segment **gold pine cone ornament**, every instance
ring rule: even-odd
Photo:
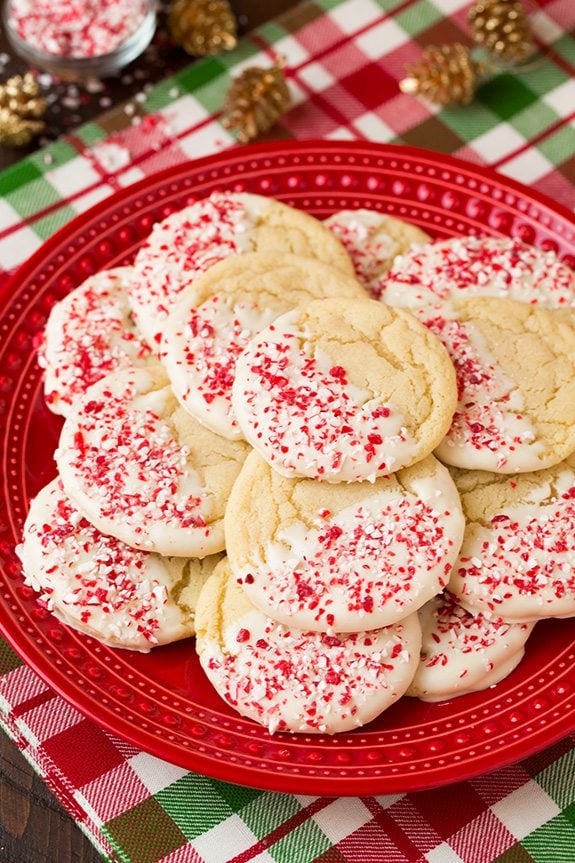
[[[437,46],[431,45],[424,50],[420,61],[407,68],[407,77],[400,82],[400,88],[404,93],[421,96],[438,105],[466,104],[471,101],[478,83],[485,73],[485,66],[472,58],[470,50],[460,43],[454,43]]]
[[[520,0],[480,0],[469,10],[469,21],[474,42],[489,54],[511,64],[520,63],[527,59],[534,51],[534,44],[526,10]]]
[[[228,0],[171,0],[168,16],[168,27],[172,41],[191,55],[198,56],[214,55],[234,48],[237,43],[237,22]]]
[[[39,85],[32,73],[27,73],[23,76],[13,76],[0,85],[0,144],[15,147],[24,146],[44,130],[45,125],[41,118],[45,112],[46,106],[45,100],[41,97]]]
[[[246,143],[272,127],[291,104],[291,95],[283,72],[281,60],[277,60],[271,68],[250,67],[235,78],[227,92],[223,110],[222,125],[227,129],[234,130],[238,141],[242,143]]]

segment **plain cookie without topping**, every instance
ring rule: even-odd
[[[117,539],[101,533],[83,518],[64,492],[60,481],[56,478],[32,500],[24,528],[22,542],[17,550],[22,563],[25,583],[40,593],[39,602],[64,623],[111,646],[147,652],[154,647],[192,636],[195,632],[194,615],[200,590],[222,555],[209,556],[203,560],[161,557],[157,554],[132,549]]]
[[[488,297],[469,297],[453,300],[451,314],[435,309],[422,312],[421,319],[443,342],[449,352],[456,370],[458,389],[458,403],[451,428],[434,452],[443,462],[457,467],[507,473],[539,470],[560,462],[575,450],[575,328],[562,312],[548,310],[512,300]]]
[[[383,301],[392,306],[412,309],[446,303],[458,297],[481,295],[512,299],[548,308],[575,308],[575,273],[558,259],[554,252],[538,249],[517,239],[469,236],[452,238],[417,248],[398,257],[390,271],[380,281],[380,294]]]
[[[308,630],[346,632],[374,629],[391,625],[412,613],[446,586],[462,542],[464,523],[459,496],[447,469],[431,456],[416,465],[370,483],[332,484],[306,479],[290,479],[277,474],[253,451],[247,458],[231,493],[225,517],[226,546],[231,570],[253,604],[264,613],[286,625]]]
[[[244,436],[277,471],[287,476],[306,476],[331,482],[371,480],[419,461],[435,448],[448,430],[456,403],[455,369],[440,341],[407,312],[388,308],[374,300],[348,300],[339,298],[314,301],[305,308],[281,316],[252,340],[237,361],[231,401]]]
[[[127,293],[133,273],[131,266],[103,271],[89,278],[53,307],[48,318],[38,350],[38,363],[44,371],[44,392],[47,405],[54,413],[68,415],[77,399],[83,395],[88,387],[113,371],[148,363],[151,351],[133,323]]]
[[[384,274],[392,267],[397,256],[409,251],[415,244],[419,245],[431,242],[431,237],[417,226],[376,211],[367,209],[340,211],[327,218],[324,223],[340,241],[346,249],[353,263],[357,277],[371,296],[378,300],[381,295],[381,281]]]
[[[139,249],[134,262],[135,277],[128,295],[137,323],[151,345],[161,352],[163,337],[163,324],[179,293],[221,259],[244,252],[256,251],[282,253],[286,252],[320,260],[353,275],[353,266],[342,245],[322,223],[309,215],[272,199],[257,195],[241,193],[219,192],[202,199],[175,213],[155,225],[149,237]]]
[[[338,635],[303,631],[280,624],[254,609],[231,575],[227,562],[223,560],[202,589],[196,611],[196,648],[204,671],[220,696],[237,711],[266,727],[270,732],[281,731],[331,734],[354,729],[369,722],[399,699],[405,692],[416,670],[421,643],[421,632],[417,614],[412,615],[396,625],[373,631]]]
[[[549,617],[575,617],[575,455],[564,462],[546,470],[507,477],[480,471],[452,471],[460,493],[467,524],[460,554],[452,572],[449,589],[467,609],[521,623]]]
[[[288,310],[318,298],[333,296],[360,298],[365,296],[364,290],[354,277],[319,261],[285,253],[255,252],[230,257],[216,264],[181,293],[165,325],[163,360],[176,395],[187,411],[208,428],[231,439],[239,439],[242,435],[232,410],[231,395],[236,360],[254,335]]]
[[[63,426],[55,459],[67,493],[85,517],[102,531],[120,539],[133,547],[177,557],[202,557],[224,549],[223,519],[228,496],[249,448],[245,443],[228,441],[204,428],[182,409],[163,375],[140,368],[108,376],[90,388]]]
[[[533,628],[533,623],[512,623],[496,618],[487,617],[481,613],[472,613],[461,606],[449,592],[445,591],[429,601],[418,613],[422,630],[422,646],[419,666],[406,694],[427,701],[440,701],[482,690],[499,682],[509,675],[521,661],[524,655],[526,642]]]

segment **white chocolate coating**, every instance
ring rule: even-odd
[[[115,538],[103,534],[84,519],[70,501],[57,478],[45,487],[31,503],[18,553],[22,561],[25,582],[40,593],[39,602],[65,623],[109,645],[146,652],[157,645],[166,644],[193,635],[195,602],[201,588],[219,560],[219,556],[193,561],[175,558],[164,558],[152,553],[134,550]]]
[[[412,615],[396,625],[375,631],[336,635],[308,632],[286,627],[247,605],[244,597],[230,597],[231,590],[239,591],[230,577],[228,586],[221,586],[222,569],[228,567],[223,561],[203,589],[198,603],[196,648],[204,671],[220,695],[240,713],[265,726],[270,732],[283,731],[331,734],[356,728],[370,721],[401,697],[407,688],[417,665],[421,636],[417,614]]]
[[[50,313],[38,351],[38,363],[44,370],[44,392],[47,405],[55,413],[68,415],[76,400],[83,395],[88,387],[113,371],[149,362],[151,351],[133,323],[127,293],[133,274],[131,266],[103,271],[89,278],[54,306]]]
[[[398,484],[380,478],[374,485],[362,485],[366,495],[357,503],[346,506],[335,513],[319,509],[311,528],[302,521],[292,520],[262,547],[256,546],[245,564],[237,555],[233,531],[226,530],[230,565],[238,582],[254,605],[277,621],[306,630],[341,633],[376,629],[393,624],[411,614],[446,586],[463,537],[464,521],[458,493],[446,469],[430,457],[430,469],[425,474],[408,469],[400,472]],[[237,495],[231,494],[228,517],[233,521],[240,517]],[[248,518],[257,518],[257,514],[245,513]]]
[[[420,609],[419,616],[422,632],[422,646],[419,666],[407,693],[426,701],[440,701],[484,689],[504,679],[519,663],[523,657],[525,644],[533,628],[533,623],[512,623],[496,618],[487,617],[481,613],[473,614],[461,607],[452,595],[446,591],[432,599]]]
[[[180,408],[164,377],[158,378],[141,368],[109,376],[93,386],[63,426],[56,459],[66,492],[86,518],[100,529],[135,547],[181,557],[202,557],[223,550],[223,516],[229,492],[248,450],[244,443],[227,441],[201,427]]]
[[[371,296],[379,300],[381,293],[381,284],[383,275],[393,264],[398,255],[405,253],[416,244],[431,242],[430,236],[416,226],[377,211],[361,208],[356,210],[348,210],[340,211],[327,218],[324,223],[340,241],[346,249],[353,263],[357,277]]]
[[[392,306],[413,309],[440,304],[462,295],[478,295],[504,297],[549,308],[575,308],[575,274],[565,265],[561,263],[555,253],[534,248],[518,239],[486,237],[456,237],[415,248],[397,258],[392,267],[380,280],[381,300]]]
[[[483,503],[479,512],[470,499],[467,515],[468,522],[460,554],[452,572],[449,588],[463,606],[471,610],[517,622],[528,621],[551,617],[570,617],[575,615],[575,464],[570,460],[554,468],[524,476],[520,495],[524,501],[508,502],[494,483],[493,502]]]

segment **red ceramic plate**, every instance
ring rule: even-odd
[[[411,221],[438,237],[470,233],[518,236],[542,248],[555,250],[566,261],[575,266],[575,224],[572,214],[526,188],[486,170],[424,150],[371,144],[330,142],[277,142],[232,150],[155,175],[109,199],[69,224],[23,266],[0,300],[0,448],[1,470],[0,515],[0,629],[23,658],[56,690],[96,722],[156,756],[213,777],[262,788],[310,794],[378,794],[429,788],[489,771],[535,752],[575,729],[575,621],[547,621],[537,626],[522,664],[508,679],[494,688],[445,703],[428,705],[406,697],[366,728],[333,737],[278,734],[272,737],[257,724],[239,717],[212,690],[198,665],[192,640],[156,650],[147,655],[110,649],[63,626],[37,605],[32,591],[23,585],[15,550],[30,499],[56,473],[52,457],[61,424],[43,405],[40,376],[32,345],[53,303],[95,270],[129,262],[153,223],[194,198],[224,188],[273,196],[322,218],[342,208],[371,207]]]

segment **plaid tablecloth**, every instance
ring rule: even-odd
[[[274,130],[273,137],[361,139],[426,146],[495,168],[573,207],[575,203],[575,3],[571,0],[540,0],[529,7],[541,59],[529,71],[504,73],[480,87],[471,106],[436,109],[398,91],[405,65],[416,60],[426,44],[469,40],[467,13],[470,3],[457,0],[313,0],[244,39],[234,52],[197,63],[144,94],[0,174],[0,281],[42,244],[43,240],[76,215],[117,190],[164,167],[230,146],[235,142],[219,122],[223,96],[231,77],[250,64],[268,64],[275,54],[283,55],[295,104]],[[161,761],[104,732],[61,699],[0,640],[0,722],[107,859],[127,863],[411,863],[538,863],[575,861],[575,736],[524,762],[452,787],[403,795],[332,799],[263,792],[201,777]]]

